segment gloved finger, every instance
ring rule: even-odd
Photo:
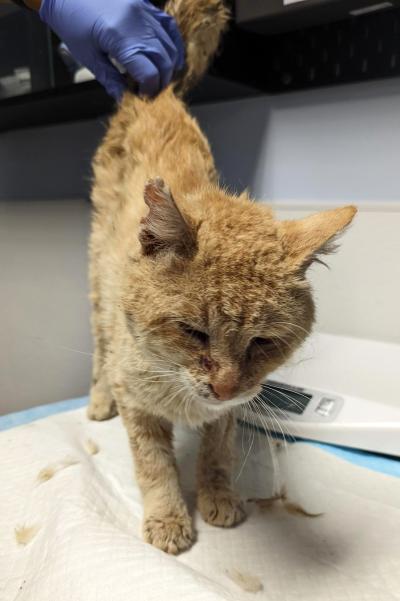
[[[170,15],[164,14],[161,18],[161,23],[163,27],[168,34],[174,45],[177,51],[177,56],[175,64],[175,70],[180,70],[184,67],[185,61],[185,51],[182,37],[175,20]]]
[[[161,9],[156,6],[155,5],[151,0],[142,0],[143,4],[145,4],[148,11],[150,12],[158,18],[159,18],[160,15],[165,15],[166,13]]]
[[[127,70],[129,74],[138,85],[139,87],[139,94],[142,95],[152,97],[156,95],[160,90],[160,75],[159,70],[148,57],[141,53],[134,53],[129,60],[124,56],[122,61],[120,57],[115,57]]]
[[[92,70],[97,79],[105,88],[108,94],[115,98],[117,101],[120,100],[126,88],[126,85],[123,77],[113,65],[107,57],[98,53],[91,69],[90,65],[88,68]]]
[[[167,51],[174,64],[174,69],[179,70],[183,68],[184,64],[184,46],[183,41],[175,20],[172,16],[159,9],[150,2],[150,0],[143,0],[149,12],[151,12],[156,22],[154,24],[154,31],[157,31],[159,39]],[[161,25],[166,35],[160,35],[159,23]]]
[[[169,35],[168,31],[163,26],[161,22],[155,18],[151,18],[152,34],[152,38],[151,43],[145,48],[145,53],[147,56],[150,50],[156,50],[155,55],[152,59],[162,74],[172,68],[172,72],[176,69],[179,61],[178,50],[174,42]],[[170,77],[166,81],[162,83],[162,88],[169,83]]]
[[[150,46],[145,50],[145,54],[158,69],[160,76],[160,84],[162,90],[171,82],[175,67],[175,62],[171,58],[160,40],[153,40],[152,46]]]
[[[108,94],[111,96],[118,102],[120,101],[127,87],[123,84],[117,83],[112,81],[108,81],[106,85],[105,83],[105,88]]]
[[[168,56],[172,64],[173,71],[180,70],[182,62],[182,56],[183,52],[181,46],[179,49],[175,42],[171,37],[169,33],[162,23],[157,23],[157,33],[156,37],[158,42],[162,47],[164,51]]]
[[[170,81],[171,81],[174,67],[170,58],[164,47],[158,39],[152,39],[151,45],[138,47],[134,40],[126,40],[125,44],[125,48],[120,47],[114,51],[114,58],[129,71],[134,68],[137,72],[135,79],[139,84],[144,83],[150,80],[150,87],[154,89],[153,79],[155,78],[154,68],[158,74],[157,90],[153,95],[167,86]],[[143,57],[138,61],[134,58],[139,55]],[[142,58],[146,58],[149,62],[144,62]]]

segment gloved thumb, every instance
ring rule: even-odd
[[[106,56],[99,53],[93,66],[93,71],[96,78],[104,87],[109,95],[111,95],[116,101],[120,100],[126,88],[126,83],[124,78],[112,64]]]
[[[133,51],[129,57],[124,57],[123,65],[127,70],[132,79],[138,86],[139,95],[143,96],[154,97],[160,90],[160,74],[158,69],[148,56],[146,56],[140,52]]]

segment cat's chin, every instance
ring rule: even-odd
[[[232,399],[224,401],[215,400],[209,399],[211,398],[198,397],[198,402],[211,411],[220,412],[222,413],[239,406],[245,405],[249,402],[260,392],[260,388],[256,388],[251,391],[237,396]]]

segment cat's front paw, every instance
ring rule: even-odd
[[[149,516],[145,521],[143,527],[144,540],[156,547],[170,554],[177,554],[189,548],[194,541],[194,533],[189,515],[172,515],[163,517]]]
[[[198,508],[205,522],[217,527],[232,527],[244,521],[246,517],[244,507],[238,496],[234,493],[230,491],[207,491],[199,494],[198,501]]]
[[[93,386],[91,392],[89,405],[87,409],[87,415],[89,419],[97,421],[101,421],[105,420],[110,419],[118,414],[118,413],[115,401],[102,394],[101,392],[97,390],[96,386]]]

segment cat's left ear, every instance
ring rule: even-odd
[[[149,209],[147,216],[142,219],[139,237],[142,248],[143,254],[149,256],[155,256],[161,253],[169,251],[183,258],[190,258],[196,250],[196,232],[195,228],[179,209],[169,189],[160,177],[147,181],[144,192],[144,199]]]
[[[353,205],[331,210],[312,215],[301,220],[285,221],[279,223],[279,230],[283,247],[290,265],[295,269],[304,272],[315,261],[321,262],[320,255],[328,254],[332,252],[336,249],[335,240],[351,222],[357,210]]]

